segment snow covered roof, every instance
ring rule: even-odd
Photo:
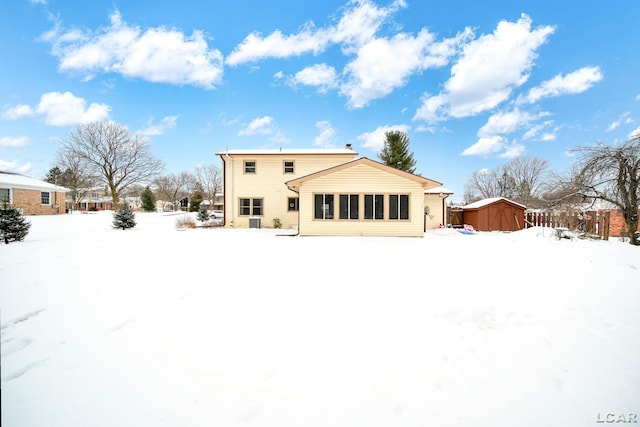
[[[424,190],[425,195],[426,194],[441,194],[439,193],[450,195],[454,193],[453,191],[442,186],[437,186],[439,187],[436,187]]]
[[[41,180],[17,173],[0,171],[0,187],[18,188],[45,191],[70,192],[70,189],[52,184]]]
[[[244,149],[228,150],[216,153],[219,156],[227,154],[232,155],[302,155],[325,154],[345,154],[356,155],[359,153],[347,148],[325,148],[313,149]]]
[[[512,204],[520,206],[526,209],[526,206],[505,198],[503,197],[496,197],[492,198],[488,198],[477,201],[463,206],[463,209],[473,209],[478,208],[492,204],[498,201],[503,200]]]

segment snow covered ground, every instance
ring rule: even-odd
[[[125,231],[111,229],[111,213],[29,217],[33,227],[24,242],[0,245],[0,289],[2,426],[15,426],[154,426],[366,427],[415,426],[595,426],[608,414],[640,414],[640,249],[615,241],[557,240],[540,228],[517,232],[464,235],[452,230],[434,230],[421,238],[329,237],[284,237],[276,230],[175,229],[176,216],[137,213],[138,227]]]

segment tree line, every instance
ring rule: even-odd
[[[221,192],[222,180],[220,168],[212,164],[199,166],[192,172],[186,172],[163,174],[164,163],[153,155],[148,140],[131,132],[125,127],[114,122],[95,122],[78,127],[60,142],[55,163],[45,177],[46,181],[69,188],[71,202],[74,208],[98,188],[105,189],[104,193],[109,194],[114,207],[119,207],[122,197],[135,197],[140,199],[144,210],[155,210],[155,200],[160,199],[177,208],[181,200],[186,198],[190,200],[192,210],[197,210],[197,205],[206,200],[212,203],[217,193]]]

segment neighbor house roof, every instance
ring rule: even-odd
[[[0,186],[6,186],[12,188],[28,189],[33,190],[46,191],[67,192],[71,191],[70,189],[52,184],[41,180],[17,173],[0,171]]]
[[[323,149],[246,149],[228,150],[216,153],[217,156],[232,155],[316,155],[320,154],[339,155],[344,155],[348,154],[353,155],[359,154],[351,149],[345,148],[340,149],[336,148],[327,148]]]
[[[477,201],[464,206],[463,205],[463,209],[474,209],[486,206],[495,203],[499,201],[505,201],[511,204],[519,206],[526,209],[526,206],[505,198],[503,197],[495,197],[493,198],[488,198]]]
[[[405,178],[414,181],[421,183],[425,187],[436,187],[442,184],[436,181],[403,171],[372,160],[365,157],[361,157],[336,166],[332,167],[310,174],[288,181],[285,183],[289,188],[294,189],[299,188],[300,184],[308,180],[313,179],[348,168],[352,167],[358,164],[365,164],[370,166]]]

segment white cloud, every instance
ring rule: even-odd
[[[219,51],[208,47],[204,34],[200,31],[194,31],[189,37],[178,30],[164,27],[145,29],[129,25],[123,21],[120,13],[116,11],[110,17],[111,23],[109,27],[83,33],[73,30],[63,32],[57,27],[42,36],[43,40],[51,42],[53,46],[52,53],[60,59],[59,67],[61,71],[77,73],[87,80],[91,79],[98,73],[117,73],[130,78],[139,78],[150,82],[193,85],[211,89],[221,80],[223,71],[223,58]]]
[[[319,121],[315,123],[316,128],[318,128],[320,132],[313,140],[313,145],[323,147],[331,147],[335,146],[336,136],[336,131],[333,127],[329,121]]]
[[[357,52],[357,57],[346,66],[344,72],[346,79],[340,91],[349,98],[348,105],[353,108],[360,108],[366,105],[372,100],[381,98],[389,94],[399,87],[404,86],[411,75],[421,72],[429,68],[441,67],[447,64],[452,56],[457,53],[460,45],[471,36],[471,31],[467,30],[453,38],[436,43],[434,35],[424,28],[415,36],[404,33],[397,34],[391,38],[379,38],[373,39],[359,48]]]
[[[25,173],[29,172],[32,168],[32,164],[30,162],[21,165],[15,161],[11,161],[0,159],[0,170],[17,172],[20,173]]]
[[[29,138],[25,136],[21,136],[23,137],[16,137],[18,138],[10,137],[0,137],[0,147],[9,147],[13,148],[22,147],[29,145]]]
[[[640,101],[640,94],[636,95],[635,99],[639,101]]]
[[[15,120],[24,117],[31,117],[35,115],[35,112],[31,106],[27,105],[20,105],[8,108],[3,114],[3,118],[10,120]]]
[[[509,159],[515,158],[521,155],[526,151],[526,147],[524,145],[514,142],[505,147],[504,152],[498,157]]]
[[[297,34],[285,35],[278,29],[265,37],[256,32],[250,34],[226,57],[226,64],[233,66],[270,58],[286,58],[309,53],[318,54],[324,51],[330,44],[342,44],[345,51],[349,52],[371,39],[383,23],[390,15],[401,7],[406,7],[404,0],[396,1],[386,8],[380,8],[368,0],[352,0],[347,5],[342,16],[336,25],[323,28],[316,28],[313,22],[308,22]]]
[[[529,92],[527,96],[519,101],[522,102],[534,103],[544,98],[550,97],[554,97],[566,94],[576,94],[581,93],[589,89],[596,83],[603,79],[603,74],[599,67],[584,67],[564,76],[560,74],[544,82],[538,87],[532,88]]]
[[[478,156],[487,157],[502,150],[505,146],[505,138],[499,135],[495,135],[490,137],[481,137],[476,143],[464,150],[461,154],[464,156],[469,156],[474,155]]]
[[[70,92],[50,92],[42,95],[40,102],[35,110],[39,115],[43,115],[46,124],[54,126],[73,126],[97,121],[101,121],[107,118],[111,109],[108,105],[102,104],[92,103],[87,107],[86,102],[83,98],[77,97]]]
[[[635,138],[640,137],[640,127],[639,127],[635,129],[628,135],[628,138],[631,139]]]
[[[472,116],[491,109],[508,99],[514,90],[528,80],[530,71],[537,56],[537,50],[555,30],[552,26],[531,27],[532,20],[523,14],[517,22],[501,21],[492,34],[484,35],[465,46],[461,57],[451,70],[451,76],[445,85],[444,91],[434,97],[425,96],[422,106],[417,110],[414,119],[432,122],[445,119],[450,116],[458,118]]]
[[[482,137],[489,137],[498,134],[508,134],[514,132],[519,128],[526,127],[531,121],[535,120],[544,115],[548,115],[548,113],[542,113],[535,115],[516,108],[514,110],[507,112],[499,112],[490,116],[486,124],[477,132],[477,136]]]
[[[337,81],[337,74],[334,68],[326,64],[317,64],[306,68],[298,72],[290,79],[289,83],[294,86],[299,85],[315,86],[321,94],[330,89],[336,87]]]
[[[629,124],[633,123],[633,119],[631,118],[631,114],[632,113],[628,112],[623,113],[623,114],[610,124],[606,130],[606,132],[610,132],[614,130],[623,124]]]
[[[149,119],[147,126],[143,129],[137,133],[144,136],[155,136],[164,134],[166,131],[175,127],[179,116],[175,115],[173,116],[168,116],[162,119],[160,123],[154,123],[153,118]]]
[[[357,137],[357,141],[363,141],[362,146],[368,148],[372,149],[374,151],[379,152],[384,147],[385,137],[385,132],[392,131],[399,131],[403,132],[408,133],[411,127],[407,125],[391,125],[389,126],[381,126],[373,131],[363,133]]]
[[[264,116],[255,119],[250,122],[245,129],[240,130],[238,134],[240,136],[248,136],[259,135],[268,136],[270,141],[283,142],[287,142],[288,140],[283,133],[278,127],[272,116]]]

